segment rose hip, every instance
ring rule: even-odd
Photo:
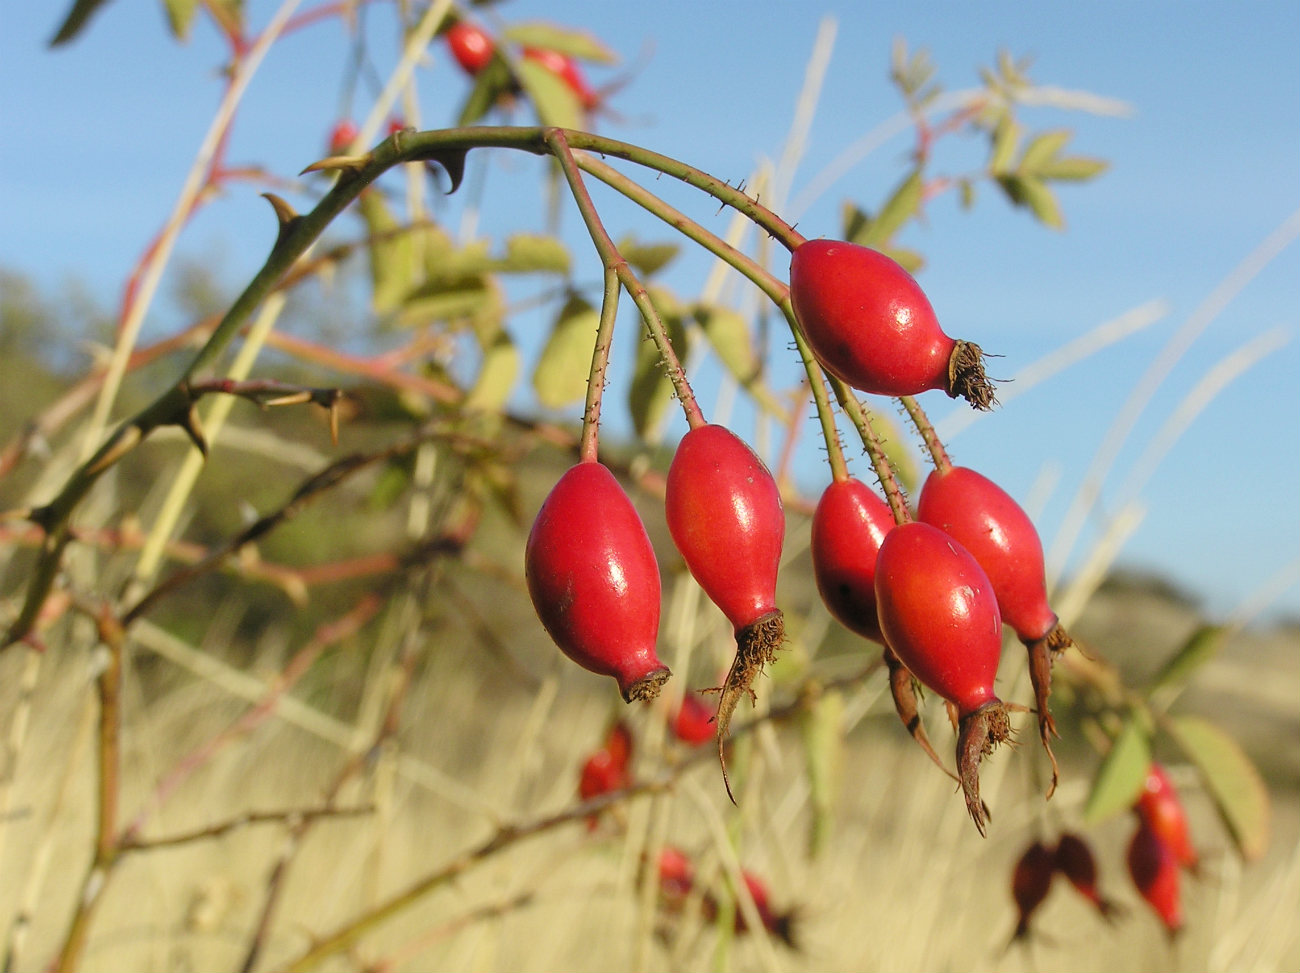
[[[990,580],[973,556],[956,540],[930,524],[912,522],[896,526],[883,540],[877,563],[875,583],[880,625],[886,641],[913,676],[956,707],[959,730],[957,766],[968,810],[980,834],[985,834],[986,812],[979,795],[979,765],[982,758],[1010,736],[1010,725],[1005,706],[992,689],[1001,655],[1001,617]]]
[[[1053,765],[1048,797],[1054,791],[1059,772],[1049,739],[1057,734],[1049,705],[1052,661],[1073,643],[1047,602],[1043,547],[1032,521],[1013,498],[992,481],[971,469],[943,465],[928,476],[917,503],[917,519],[939,528],[960,542],[975,558],[991,580],[1003,620],[1028,648],[1031,681],[1035,694],[1040,739]]]
[[[595,462],[582,462],[570,468],[560,479],[540,509],[527,541],[525,555],[526,578],[532,602],[545,628],[564,653],[589,671],[615,677],[625,701],[651,699],[671,674],[656,655],[661,589],[657,561],[645,528],[629,498],[607,467]]]
[[[730,794],[723,749],[731,717],[740,695],[751,692],[751,683],[784,642],[784,618],[775,603],[777,577],[786,524],[778,487],[764,464],[745,442],[721,425],[707,424],[692,428],[679,442],[667,475],[664,509],[670,534],[692,575],[732,624],[737,643],[737,653],[722,688],[716,718],[716,735],[725,783]]]
[[[913,395],[931,389],[942,389],[951,397],[964,397],[976,408],[989,409],[995,401],[994,390],[984,373],[979,346],[950,338],[941,329],[927,297],[904,267],[880,252],[848,242],[818,239],[805,241],[793,251],[790,270],[790,295],[800,328],[819,362],[830,372],[854,388],[870,393],[893,396]]]
[[[1140,819],[1139,826],[1131,839],[1127,854],[1128,870],[1137,890],[1160,920],[1171,938],[1179,933],[1183,925],[1181,902],[1179,864],[1173,851],[1145,820]]]

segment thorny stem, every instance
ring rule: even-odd
[[[826,446],[833,480],[838,483],[849,478],[848,469],[821,367],[812,353],[800,328],[792,326],[791,331],[799,354],[804,364]],[[793,319],[792,306],[789,310],[789,317]],[[788,294],[784,305],[789,306]]]
[[[944,447],[927,415],[913,396],[902,396],[900,400],[930,453],[935,467],[941,473],[948,471],[951,467],[951,463]]]
[[[713,196],[723,203],[742,213],[792,252],[806,239],[791,226],[741,189],[675,159],[638,146],[586,132],[564,130],[566,141],[572,148],[589,150],[601,155],[621,158],[674,177]]]
[[[538,127],[485,126],[422,132],[397,132],[364,155],[326,158],[308,169],[338,169],[340,176],[311,212],[299,216],[278,198],[269,197],[280,221],[279,233],[265,263],[228,310],[207,341],[174,384],[140,412],[120,424],[103,445],[73,473],[53,500],[31,512],[31,519],[45,529],[46,537],[31,576],[22,608],[3,638],[0,649],[28,637],[60,570],[63,552],[71,539],[69,519],[101,475],[161,425],[178,425],[195,435],[197,431],[191,410],[193,401],[187,385],[201,371],[215,362],[266,298],[274,292],[325,229],[368,185],[393,166],[409,162],[439,162],[452,177],[453,187],[459,184],[468,150],[483,147],[508,148],[535,154],[565,156],[571,147],[618,157],[682,180],[741,212],[792,251],[805,238],[743,191],[682,162],[638,146],[586,132]],[[646,293],[624,262],[614,267],[653,331],[658,319]],[[692,416],[688,399],[682,403],[693,425],[704,420]],[[571,156],[560,164],[576,167]]]
[[[609,355],[612,344],[613,329],[619,304],[620,284],[617,273],[607,266],[604,276],[604,288],[598,329],[588,381],[579,451],[579,457],[581,462],[595,462],[598,457],[598,441],[601,407],[606,380]]]
[[[858,430],[869,459],[878,477],[896,524],[902,524],[911,520],[905,496],[892,467],[884,453],[878,436],[871,423],[869,412],[863,408],[847,384],[832,376],[831,385],[842,408]]]
[[[775,303],[780,304],[788,295],[788,287],[759,263],[698,223],[629,177],[588,153],[574,153],[575,160],[580,168],[637,204],[675,230],[729,264],[757,286]]]
[[[691,389],[684,370],[673,348],[665,327],[644,286],[632,271],[603,225],[583,181],[581,173],[568,144],[566,133],[559,129],[549,129],[545,138],[560,166],[607,272],[615,275],[640,311],[651,336],[664,360],[665,368],[691,428],[706,424],[705,420]],[[599,395],[603,391],[605,366],[608,356],[610,336],[605,334],[607,317],[612,326],[612,316],[602,307],[601,334],[597,340],[597,351],[593,358],[591,383],[595,388],[597,420],[599,411]],[[584,416],[584,445],[587,438],[587,423],[590,417]],[[608,305],[609,285],[607,276],[606,287],[606,305]],[[589,387],[587,400],[590,404],[593,389]],[[606,341],[601,348],[602,335]]]

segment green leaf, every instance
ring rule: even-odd
[[[500,296],[487,278],[472,275],[456,278],[447,278],[427,282],[411,293],[396,314],[395,323],[403,327],[420,327],[435,321],[462,321],[467,319],[480,331],[484,322],[498,320],[501,312]]]
[[[1045,225],[1054,229],[1063,229],[1064,222],[1056,197],[1040,179],[1016,175],[998,176],[998,182],[1010,200],[1017,206],[1027,208]]]
[[[958,184],[961,205],[963,209],[969,210],[972,209],[976,201],[976,190],[973,180],[966,178],[961,178]]]
[[[750,383],[758,376],[760,364],[753,345],[753,336],[747,318],[739,312],[724,306],[699,304],[692,309],[692,315],[702,328],[706,338],[722,363],[737,381],[744,385]]]
[[[871,217],[867,211],[850,202],[846,202],[842,209],[842,236],[846,241],[861,245],[861,239],[870,231]]]
[[[57,46],[67,43],[75,38],[86,26],[90,19],[109,0],[75,0],[74,4],[65,17],[54,37],[49,42],[49,47]]]
[[[1098,176],[1109,168],[1109,163],[1105,160],[1082,156],[1069,156],[1054,159],[1038,168],[1037,175],[1044,180],[1067,181],[1086,181]]]
[[[543,272],[567,275],[571,269],[570,253],[559,239],[550,235],[518,233],[507,237],[505,255],[496,263],[495,270],[508,273],[524,273]]]
[[[1041,167],[1055,158],[1073,135],[1069,130],[1053,130],[1037,136],[1028,144],[1019,162],[1018,171],[1026,175],[1041,175]]]
[[[567,29],[548,22],[523,22],[510,25],[502,31],[502,38],[524,47],[553,50],[586,61],[604,64],[614,64],[618,62],[618,56],[600,40],[589,32]]]
[[[520,353],[507,332],[502,328],[487,344],[483,351],[483,357],[478,376],[464,403],[466,410],[498,413],[504,409],[513,390],[520,368]]]
[[[516,87],[514,78],[506,62],[499,56],[495,56],[476,77],[474,83],[458,116],[457,125],[462,126],[472,125],[480,120],[490,112],[502,98],[511,95]]]
[[[680,251],[680,247],[674,243],[640,244],[634,237],[628,236],[618,240],[617,248],[625,260],[642,275],[647,277],[653,275],[674,259]]]
[[[377,190],[371,189],[363,192],[357,202],[358,209],[367,226],[368,236],[367,244],[372,284],[372,305],[376,312],[382,314],[397,308],[414,288],[417,265],[414,243],[409,227],[402,227],[392,214],[384,197]]]
[[[174,37],[182,41],[187,40],[198,6],[197,0],[162,0],[170,28]]]
[[[576,294],[566,302],[555,319],[551,332],[535,366],[532,381],[539,402],[546,408],[561,408],[585,399],[594,345],[599,325],[599,311]]]
[[[520,59],[516,62],[517,76],[536,112],[542,125],[580,129],[583,125],[584,113],[576,95],[567,83],[547,68],[529,59]]]
[[[1240,853],[1246,860],[1256,860],[1262,856],[1270,840],[1271,806],[1267,787],[1255,766],[1236,742],[1216,726],[1200,717],[1175,717],[1173,734],[1184,754],[1196,765],[1201,777]]]
[[[1151,760],[1150,743],[1146,732],[1131,713],[1099,767],[1083,812],[1085,823],[1094,824],[1130,807],[1134,804],[1144,783]]]
[[[876,214],[864,238],[855,241],[867,246],[881,247],[889,241],[905,223],[918,212],[922,201],[924,184],[921,171],[917,168],[903,180]]]
[[[843,723],[844,701],[842,693],[837,691],[825,691],[804,710],[801,722],[801,735],[810,790],[811,815],[809,835],[809,855],[815,857],[826,848],[830,838],[839,786],[843,776],[844,748],[844,730]]]
[[[1000,118],[993,133],[992,142],[992,150],[989,162],[989,171],[996,176],[1010,172],[1020,138],[1020,126],[1009,113]]]
[[[1148,692],[1149,697],[1163,688],[1181,687],[1197,669],[1219,652],[1226,638],[1227,632],[1225,626],[1205,624],[1197,628],[1183,645],[1161,668],[1152,679]]]
[[[665,371],[663,360],[654,342],[644,332],[637,346],[633,376],[628,388],[628,407],[637,436],[643,439],[650,439],[658,429],[668,406],[672,401],[674,389]],[[660,307],[660,315],[675,351],[681,358],[685,358],[689,349],[689,339],[682,314],[667,313]]]

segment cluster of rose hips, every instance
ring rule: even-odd
[[[579,772],[578,795],[584,801],[627,787],[635,781],[632,766],[635,746],[631,728],[623,720],[616,720],[609,728],[601,745],[585,758]],[[695,865],[690,856],[678,847],[670,845],[662,849],[658,858],[657,877],[660,909],[665,917],[676,917],[685,912],[689,899],[696,898],[700,917],[710,922],[717,918],[720,900],[716,890],[700,886]],[[794,936],[795,909],[778,910],[772,906],[768,884],[754,872],[742,868],[740,872],[761,923],[768,933],[792,948],[797,948]],[[699,746],[713,739],[713,714],[696,695],[687,694],[667,725],[675,739],[689,748]],[[734,929],[738,934],[750,931],[743,910],[736,910]],[[593,832],[600,824],[599,816],[593,816],[586,823]]]
[[[1173,784],[1161,764],[1153,763],[1148,770],[1142,789],[1133,809],[1138,822],[1127,851],[1128,870],[1135,887],[1172,936],[1181,930],[1183,923],[1181,903],[1181,870],[1186,869],[1194,875],[1199,871],[1199,856],[1191,840],[1185,809]]]
[[[657,872],[660,910],[665,916],[674,917],[686,912],[692,898],[698,898],[699,915],[706,921],[713,922],[719,913],[720,900],[716,890],[700,887],[695,865],[689,855],[676,846],[666,846],[659,853]],[[759,920],[766,932],[795,951],[799,948],[796,932],[797,911],[793,909],[779,910],[773,906],[767,883],[752,870],[741,868],[740,876],[753,903]],[[743,934],[751,931],[743,909],[736,909],[733,928],[736,933]]]
[[[1180,888],[1180,869],[1186,868],[1195,873],[1199,866],[1199,857],[1191,842],[1185,810],[1163,766],[1153,762],[1145,776],[1143,786],[1133,807],[1138,824],[1129,844],[1126,857],[1129,876],[1135,888],[1172,937],[1183,928]],[[1012,874],[1012,896],[1019,913],[1013,941],[1028,937],[1031,917],[1049,894],[1055,874],[1061,873],[1109,922],[1119,911],[1116,905],[1098,892],[1098,869],[1088,843],[1076,833],[1061,834],[1054,849],[1038,839],[1028,846],[1017,861]]]
[[[1048,706],[1052,660],[1071,643],[1047,601],[1042,545],[1030,519],[1008,494],[979,473],[951,465],[928,423],[919,422],[936,463],[911,511],[888,470],[877,469],[892,499],[890,503],[838,465],[813,517],[811,551],[819,592],[832,615],[852,631],[883,645],[898,715],[934,757],[918,721],[913,679],[945,699],[958,730],[957,773],[971,818],[983,834],[988,813],[979,793],[979,763],[1011,733],[1008,708],[994,693],[1005,622],[1028,648],[1040,736],[1048,754],[1055,730]],[[525,558],[528,588],[543,625],[566,654],[592,671],[615,676],[625,700],[652,698],[670,674],[656,655],[661,581],[654,551],[632,502],[609,470],[592,457],[566,472],[543,504],[528,539]],[[720,758],[732,710],[784,640],[784,623],[774,599],[786,521],[776,483],[760,459],[738,436],[687,411],[692,426],[677,447],[666,480],[665,513],[670,535],[692,575],[733,626],[738,650],[721,692],[715,723]],[[798,333],[824,372],[853,390],[904,399],[935,388],[987,409],[994,399],[978,346],[946,336],[921,288],[899,264],[875,250],[845,242],[812,239],[793,248],[789,287]]]

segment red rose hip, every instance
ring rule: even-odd
[[[568,87],[584,110],[590,111],[600,106],[600,97],[590,86],[575,59],[561,52],[545,48],[524,47],[522,54],[523,57],[545,68],[562,81]]]
[[[977,560],[992,582],[1002,618],[1028,648],[1030,676],[1035,695],[1040,737],[1052,763],[1052,781],[1048,796],[1056,786],[1057,769],[1049,738],[1057,734],[1049,705],[1052,661],[1073,643],[1048,603],[1042,545],[1032,521],[1015,500],[995,483],[971,469],[943,464],[928,476],[918,500],[917,519],[937,527],[960,542]]]
[[[449,51],[463,71],[472,77],[480,73],[491,61],[495,52],[495,43],[490,35],[481,28],[466,21],[459,21],[446,30],[445,37]]]
[[[1135,808],[1140,818],[1157,834],[1170,850],[1180,865],[1195,873],[1199,867],[1199,856],[1191,840],[1186,813],[1178,793],[1163,766],[1154,762],[1148,770],[1146,778]]]
[[[1160,920],[1171,938],[1177,935],[1183,927],[1179,866],[1174,852],[1145,821],[1141,821],[1130,842],[1127,854],[1127,865],[1136,889]]]
[[[777,577],[785,530],[784,510],[777,485],[764,464],[745,442],[721,425],[705,424],[691,429],[680,441],[668,471],[665,493],[666,519],[671,536],[692,575],[733,626],[738,650],[721,692],[715,721],[719,753],[729,794],[723,747],[732,713],[741,695],[749,692],[754,678],[774,656],[784,639],[783,615],[775,606]]]
[[[525,553],[526,581],[536,612],[552,638],[565,654],[589,671],[615,677],[625,701],[653,698],[671,673],[656,657],[661,592],[659,571],[652,546],[633,504],[609,470],[597,462],[582,462],[566,471],[543,504],[528,536]]]
[[[1017,908],[1017,925],[1012,938],[1019,941],[1029,935],[1031,917],[1049,894],[1056,869],[1055,854],[1040,841],[1035,841],[1025,849],[1017,861],[1012,874],[1012,896]]]
[[[870,393],[894,396],[913,395],[931,389],[942,389],[951,397],[964,397],[976,408],[989,409],[995,402],[994,390],[984,373],[979,346],[951,338],[942,331],[927,297],[909,273],[895,261],[876,250],[843,241],[818,239],[806,241],[793,251],[790,270],[790,294],[798,322],[817,359],[830,372],[854,388]]]
[[[833,617],[848,629],[872,641],[883,644],[877,613],[874,583],[877,554],[885,536],[895,525],[889,505],[872,489],[855,477],[833,481],[824,491],[814,512],[811,529],[811,555],[816,583],[823,602]]]
[[[896,526],[883,540],[877,562],[875,583],[879,621],[887,643],[915,678],[957,707],[959,724],[957,766],[969,813],[981,834],[985,832],[986,814],[979,796],[979,760],[1011,735],[1005,706],[994,693],[993,685],[1001,655],[1001,619],[991,581],[972,555],[956,540],[934,526],[917,521]]]

